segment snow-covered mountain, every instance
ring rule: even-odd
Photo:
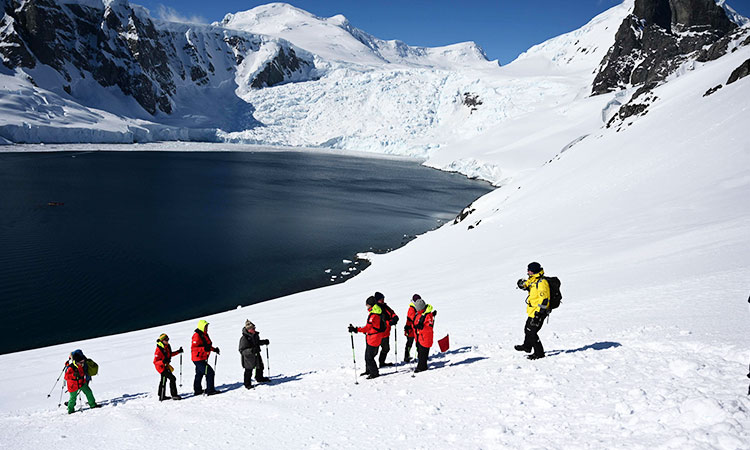
[[[217,364],[217,383],[227,393],[166,403],[156,401],[158,377],[151,363],[157,335],[167,332],[174,347],[188,346],[197,319],[151,329],[1,356],[6,388],[0,391],[0,443],[14,449],[58,448],[76,443],[114,449],[155,446],[236,448],[249,445],[276,448],[581,448],[747,449],[750,440],[748,382],[748,279],[750,246],[750,115],[750,29],[741,26],[701,49],[716,56],[699,61],[701,51],[679,54],[682,62],[671,74],[648,86],[627,84],[623,89],[591,96],[592,84],[601,67],[597,55],[609,54],[621,23],[631,23],[636,0],[605,12],[581,29],[535,47],[506,67],[457,70],[358,65],[333,60],[318,80],[248,90],[243,94],[266,131],[227,136],[247,140],[310,143],[335,135],[328,145],[424,155],[431,166],[479,175],[497,182],[500,187],[472,204],[454,221],[386,255],[371,255],[372,266],[348,282],[210,316],[213,344],[223,349]],[[411,378],[408,364],[383,369],[381,379],[354,382],[362,368],[363,337],[356,335],[356,369],[346,325],[365,322],[364,298],[378,290],[404,319],[409,300],[416,291],[437,309],[435,335],[450,334],[452,350],[442,353],[433,347],[430,370]],[[548,357],[530,362],[512,348],[523,336],[526,295],[514,287],[533,259],[562,280],[563,302],[540,332]],[[47,397],[68,353],[78,347],[101,365],[92,387],[98,400],[109,401],[103,408],[67,416],[58,408],[59,386]],[[269,341],[271,383],[247,392],[241,388],[242,370],[234,348],[247,317]],[[4,71],[2,106],[30,123],[39,117],[34,108],[54,109],[56,99],[14,71]],[[48,121],[52,125],[66,117],[75,125],[123,119],[81,107],[60,94],[68,103]],[[185,358],[182,393],[191,391],[193,365]],[[65,317],[49,327],[73,326]],[[399,333],[398,354],[403,358],[403,335]],[[300,54],[312,51],[291,41]],[[32,107],[21,103],[28,98],[40,101]]]
[[[305,11],[284,3],[271,3],[242,12],[227,14],[221,22],[213,25],[281,38],[295,43],[301,47],[327,61],[366,66],[401,65],[408,67],[442,68],[450,70],[462,67],[478,67],[497,66],[497,62],[489,62],[481,48],[474,43],[470,42],[435,48],[413,47],[396,40],[387,41],[379,39],[351,25],[343,15],[338,15],[328,18],[317,17]]]

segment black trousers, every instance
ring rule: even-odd
[[[172,372],[167,368],[165,368],[161,375],[158,391],[159,400],[162,400],[166,398],[166,388],[167,382],[169,382],[170,388],[170,392],[172,397],[177,396],[178,394],[176,383],[176,378]]]
[[[385,337],[381,340],[380,349],[379,362],[381,367],[385,362],[388,354],[390,350],[390,336],[386,337]]]
[[[525,331],[524,348],[528,350],[533,350],[533,353],[537,355],[544,355],[544,348],[539,338],[538,334],[544,323],[544,317],[534,318],[528,317],[524,329]]]
[[[421,346],[418,341],[416,342],[417,354],[418,361],[417,366],[415,371],[420,372],[428,369],[427,362],[430,348]]]
[[[255,377],[257,381],[261,381],[263,378],[264,365],[261,356],[257,354],[254,359],[254,366],[244,369],[244,381],[243,383],[246,388],[250,388],[252,385],[253,372],[255,369]]]
[[[206,379],[206,391],[211,392],[215,390],[214,381],[215,373],[212,367],[205,361],[193,361],[196,368],[194,383],[194,392],[197,396],[204,392],[202,388],[202,380],[205,375]]]
[[[407,362],[411,359],[410,354],[411,349],[414,342],[414,337],[407,337],[406,341],[404,361]]]
[[[366,345],[365,358],[364,356],[365,361],[366,371],[369,375],[378,376],[379,374],[378,366],[376,363],[375,359],[378,353],[379,346],[374,346]]]

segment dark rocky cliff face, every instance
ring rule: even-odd
[[[716,43],[729,34],[737,27],[726,15],[723,9],[712,0],[636,0],[633,13],[625,19],[616,33],[615,42],[602,62],[593,84],[592,91],[593,95],[619,90],[629,86],[642,85],[652,85],[663,80],[672,73],[691,56],[696,57],[706,47]]]
[[[133,97],[143,109],[152,115],[159,113],[171,114],[175,107],[175,95],[182,85],[201,87],[228,79],[249,52],[257,51],[261,44],[260,39],[205,26],[198,26],[200,35],[194,39],[202,44],[200,48],[191,41],[190,28],[175,30],[159,28],[142,9],[132,7],[126,0],[117,0],[100,8],[71,3],[67,4],[54,0],[4,0],[0,5],[5,8],[0,27],[0,59],[7,68],[35,69],[41,64],[53,68],[69,83],[62,88],[71,93],[70,83],[78,79],[91,77],[104,87],[117,86],[125,95]],[[281,46],[277,55],[252,84],[255,87],[265,87],[284,82],[296,72],[307,66],[312,66],[312,62],[300,59],[292,49]],[[219,75],[216,65],[226,68]]]

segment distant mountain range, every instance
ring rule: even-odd
[[[747,21],[721,0],[627,0],[574,31],[533,47],[505,68],[490,60],[473,41],[437,48],[413,47],[399,41],[383,41],[353,26],[341,15],[323,19],[285,3],[273,3],[230,15],[211,25],[168,23],[151,18],[147,10],[122,0],[0,0],[3,15],[0,25],[0,140],[4,142],[145,142],[159,140],[200,140],[336,148],[411,155],[429,159],[441,148],[473,139],[525,114],[594,95],[614,96],[605,119],[617,121],[642,111],[644,94],[687,68],[716,59],[749,43]]]

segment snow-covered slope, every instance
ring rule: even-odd
[[[0,442],[9,448],[56,448],[84,441],[90,445],[115,449],[153,446],[238,448],[250,442],[259,447],[520,448],[678,448],[745,449],[750,441],[750,401],[747,395],[748,333],[747,284],[750,225],[750,141],[747,137],[750,76],[726,85],[730,73],[750,58],[750,46],[744,46],[715,61],[698,65],[652,91],[657,98],[645,115],[633,115],[618,127],[597,126],[588,135],[546,156],[564,130],[574,130],[593,111],[600,122],[607,108],[607,95],[563,102],[577,82],[550,81],[549,91],[560,90],[558,106],[546,105],[514,118],[504,130],[467,143],[483,157],[510,165],[526,151],[532,154],[503,186],[474,203],[466,219],[422,236],[393,253],[374,256],[370,268],[346,283],[207,317],[212,338],[223,354],[218,357],[217,382],[227,393],[160,404],[155,398],[158,377],[151,363],[155,339],[162,331],[170,334],[173,347],[187,346],[197,319],[152,329],[2,356],[6,387],[0,393]],[[362,324],[366,316],[364,299],[378,289],[403,318],[411,295],[417,292],[437,308],[436,336],[451,335],[450,352],[432,351],[431,369],[412,378],[405,364],[383,370],[381,379],[355,382],[348,323]],[[512,348],[522,339],[526,295],[514,287],[532,259],[563,280],[563,303],[540,332],[549,357],[530,362]],[[47,397],[69,351],[80,347],[101,365],[92,387],[98,399],[110,401],[104,408],[68,416],[56,407],[60,388]],[[244,391],[236,346],[245,318],[252,319],[269,345],[271,384]],[[192,365],[184,361],[182,393],[191,391]],[[490,137],[513,142],[513,151],[492,153],[496,143]],[[363,337],[356,335],[357,371],[362,371]],[[546,117],[544,130],[533,117]],[[396,346],[403,357],[403,335]],[[549,163],[532,165],[542,157]]]

